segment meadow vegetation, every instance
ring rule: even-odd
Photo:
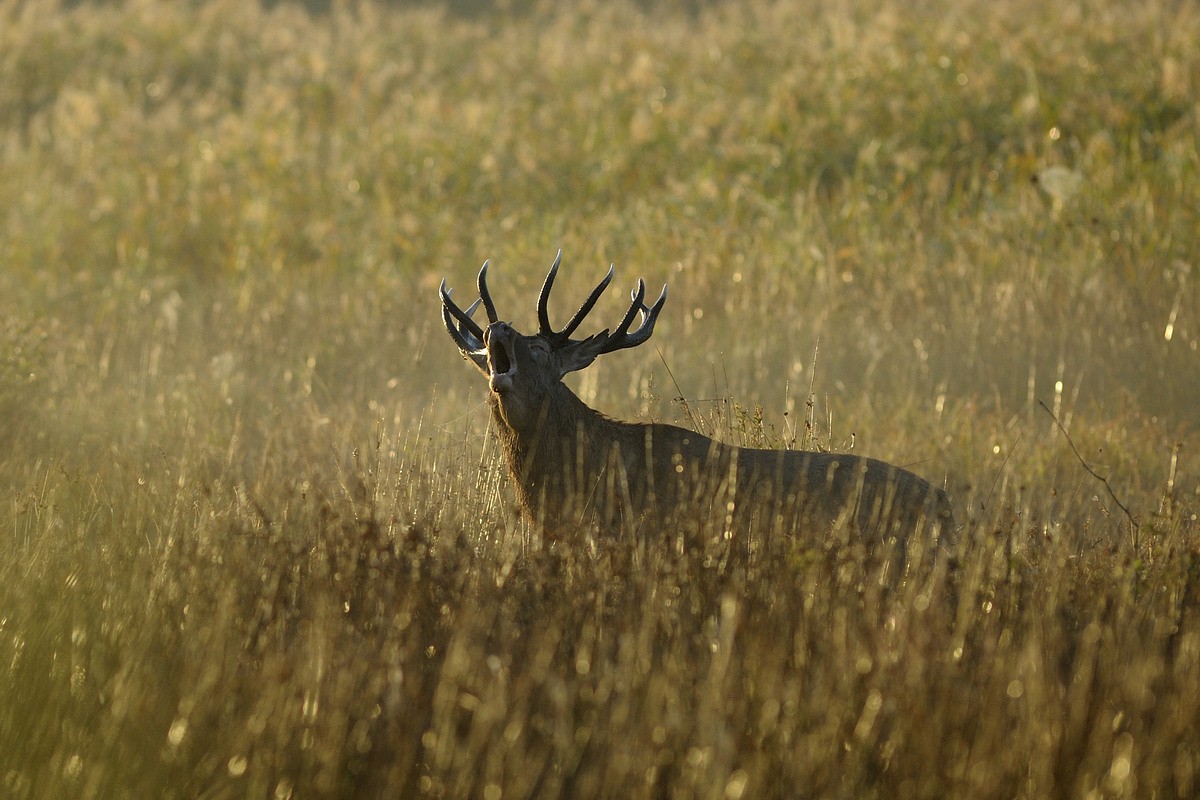
[[[0,1],[0,779],[0,796],[13,798],[614,797],[1193,797],[1200,793],[1200,56],[1200,8],[1168,0],[870,2],[399,4],[340,2],[309,10],[289,3]],[[444,275],[466,301],[477,265],[489,257],[498,304],[526,329],[543,273],[560,246],[566,254],[556,296],[580,297],[615,261],[618,285],[671,285],[652,346],[608,357],[570,381],[589,404],[622,419],[678,421],[735,443],[847,450],[893,461],[947,486],[965,530],[959,575],[940,569],[888,587],[867,554],[835,532],[804,540],[751,542],[702,517],[638,542],[588,532],[549,543],[519,519],[489,426],[484,386],[441,327],[436,287]],[[619,318],[624,298],[615,290],[592,314],[606,325]]]

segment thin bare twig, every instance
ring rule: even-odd
[[[1085,470],[1092,476],[1102,483],[1112,500],[1124,513],[1128,519],[1136,536],[1141,527],[1129,509],[1118,497],[1107,479],[1090,466],[1078,450],[1070,435],[1058,418],[1045,402],[1039,399],[1038,403],[1052,419],[1065,438],[1072,451]]]
[[[656,345],[656,351],[667,372],[670,379],[677,393],[677,398],[694,427],[699,428],[700,426],[696,417],[693,413],[691,407],[662,352]]]

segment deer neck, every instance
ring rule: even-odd
[[[561,515],[574,516],[568,509],[574,501],[587,492],[586,483],[602,472],[605,461],[613,455],[613,446],[621,446],[620,425],[589,407],[564,385],[558,384],[548,396],[538,415],[538,423],[527,429],[516,431],[505,422],[495,395],[490,398],[492,414],[523,510],[535,522],[555,524],[561,521]]]

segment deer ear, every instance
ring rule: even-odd
[[[602,351],[608,339],[608,331],[606,330],[585,339],[572,343],[565,347],[554,352],[560,378],[571,372],[581,370],[589,366]]]

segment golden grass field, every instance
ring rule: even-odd
[[[0,798],[1194,798],[1200,791],[1200,13],[1191,2],[931,0],[918,8],[867,1],[519,4],[496,8],[339,2],[311,12],[289,4],[6,1],[0,7]],[[635,542],[591,534],[548,543],[519,518],[489,425],[485,386],[442,329],[436,287],[444,276],[465,301],[485,257],[501,312],[528,330],[537,289],[558,247],[565,253],[553,312],[564,316],[614,261],[617,285],[593,312],[595,326],[612,325],[637,277],[671,289],[651,346],[608,357],[569,381],[589,404],[619,419],[675,421],[735,443],[845,450],[890,460],[947,487],[966,534],[960,575],[939,571],[885,591],[862,550],[826,537],[746,546],[709,521]]]

